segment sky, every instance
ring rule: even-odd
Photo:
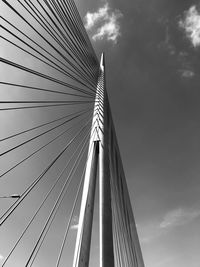
[[[184,0],[169,1],[165,0],[138,0],[116,1],[103,0],[99,1],[89,0],[75,0],[98,57],[104,50],[106,61],[106,83],[127,181],[145,264],[146,267],[199,267],[200,258],[199,254],[200,238],[200,185],[199,178],[200,144],[199,140],[200,132],[200,110],[199,75],[200,67],[198,58],[200,54],[200,1]],[[4,55],[6,50],[6,46],[1,46],[0,53]],[[0,262],[4,257],[3,248],[0,252]],[[24,123],[28,123],[30,116],[26,115]],[[76,231],[75,227],[73,227],[72,236]],[[27,58],[20,58],[23,63]],[[42,121],[41,114],[36,114]],[[44,119],[48,116],[43,113]],[[17,220],[18,226],[21,220]],[[11,125],[6,125],[8,129]]]

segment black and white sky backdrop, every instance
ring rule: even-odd
[[[199,254],[200,238],[200,183],[199,179],[200,167],[200,63],[200,1],[173,0],[129,0],[125,1],[113,0],[100,1],[88,0],[76,0],[77,6],[83,19],[87,30],[98,56],[104,51],[106,59],[106,67],[107,89],[110,99],[112,111],[133,207],[145,263],[146,267],[199,267],[200,258]],[[0,49],[1,56],[6,55],[6,47],[2,45]],[[4,257],[3,252],[0,251],[0,261]],[[1,117],[1,124],[6,125],[5,121]]]

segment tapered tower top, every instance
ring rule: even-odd
[[[104,51],[101,55],[101,58],[100,65],[102,72],[104,70],[105,64]]]

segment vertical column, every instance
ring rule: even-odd
[[[78,228],[76,240],[75,250],[74,254],[73,267],[89,267],[89,259],[91,238],[92,228],[93,215],[95,194],[96,178],[97,166],[99,150],[99,137],[98,132],[99,124],[98,119],[99,121],[99,108],[100,110],[99,103],[99,93],[101,80],[99,76],[95,101],[91,131],[88,152],[88,156],[86,164],[86,169],[85,173],[83,190],[79,218]]]
[[[81,267],[85,267],[89,266],[90,247],[91,243],[92,226],[93,218],[94,203],[95,195],[96,180],[97,170],[98,161],[99,147],[99,141],[95,141],[93,146],[91,165],[89,181],[87,198],[84,213],[84,217],[82,223],[82,225],[80,225],[80,238],[77,239],[77,252],[75,255],[74,260],[74,264],[73,266]]]
[[[99,202],[100,214],[100,267],[114,267],[114,260],[113,243],[112,220],[111,198],[110,177],[109,154],[109,123],[108,121],[109,117],[108,100],[105,88],[105,68],[104,55],[102,55],[101,61],[102,83],[103,105],[102,103],[103,113],[103,117],[101,118],[102,122],[101,127],[100,145],[99,166],[99,192],[100,198]]]
[[[73,267],[89,267],[89,258],[93,216],[94,202],[96,178],[97,158],[90,155],[90,150],[96,151],[98,154],[98,150],[94,148],[95,144],[99,144],[99,199],[100,239],[100,267],[114,267],[113,237],[112,224],[111,192],[110,179],[109,148],[109,134],[110,130],[109,119],[109,107],[108,100],[105,88],[105,71],[104,56],[102,53],[97,89],[94,109],[92,126],[89,148],[83,191],[80,211],[79,222],[74,258]],[[94,139],[92,137],[94,133]]]

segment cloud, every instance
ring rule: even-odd
[[[185,32],[187,37],[192,43],[193,46],[196,47],[200,46],[200,14],[195,5],[192,5],[185,13],[184,18],[179,21],[179,26],[184,29]]]
[[[165,229],[174,227],[186,224],[192,221],[200,216],[200,210],[190,210],[179,208],[174,210],[173,210],[169,212],[164,216],[163,220],[160,224],[160,228],[161,228]]]
[[[151,222],[146,223],[138,228],[140,236],[140,242],[144,244],[144,245],[148,245],[150,244],[159,238],[167,234],[171,231],[176,227],[185,225],[200,217],[200,210],[190,209],[177,208],[165,214],[161,220],[155,220]]]
[[[77,230],[79,225],[78,222],[79,219],[78,216],[75,215],[72,219],[72,223],[73,223],[71,227],[69,228],[72,230]]]
[[[88,31],[89,30],[97,23],[102,20],[107,20],[108,18],[108,16],[109,6],[107,2],[103,7],[99,8],[97,12],[92,13],[88,12],[85,17],[86,25],[85,23],[85,27]]]
[[[85,28],[92,34],[92,38],[94,41],[106,39],[107,41],[111,41],[116,44],[119,36],[121,35],[119,20],[123,15],[122,14],[119,10],[112,10],[106,2],[104,6],[99,8],[96,12],[92,13],[88,12],[84,18],[85,22]]]
[[[70,229],[73,230],[77,230],[79,225],[77,224],[75,224],[71,226]]]
[[[0,260],[1,262],[4,258],[3,255],[0,254]]]
[[[192,70],[180,70],[181,76],[184,78],[189,78],[187,79],[192,78],[196,75],[195,74]]]
[[[149,223],[142,226],[140,232],[139,230],[140,236],[140,242],[145,245],[147,245],[153,241],[161,236],[162,232],[160,228],[159,229],[159,224],[155,222],[151,222],[153,223]]]
[[[173,60],[177,67],[177,73],[184,79],[192,79],[195,75],[194,67],[193,66],[189,53],[188,54],[185,50],[179,51],[179,50],[175,45],[175,44],[173,41],[173,33],[171,33],[170,22],[167,20],[162,20],[160,23],[164,24],[165,30],[165,37],[163,41],[158,44],[158,48],[168,52],[171,57],[172,55]]]
[[[180,65],[181,65],[179,70],[178,71],[182,78],[187,79],[192,79],[195,75],[194,66],[193,68],[192,63],[190,57],[190,56],[187,52],[183,51],[179,52],[177,56],[178,56],[178,61]]]

